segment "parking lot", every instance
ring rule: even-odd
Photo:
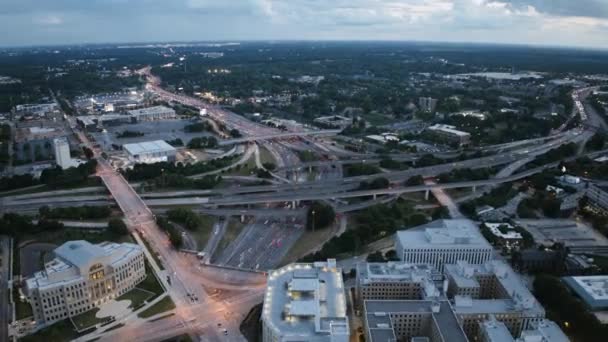
[[[183,128],[192,123],[190,120],[177,120],[167,120],[144,122],[133,124],[128,124],[106,127],[106,132],[97,132],[92,134],[97,142],[99,142],[104,150],[112,150],[112,144],[121,145],[125,144],[143,142],[147,141],[162,140],[168,141],[180,138],[186,146],[192,138],[198,137],[213,136],[208,132],[186,133]],[[143,136],[127,138],[118,138],[117,134],[128,131],[143,133]]]

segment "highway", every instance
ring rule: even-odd
[[[188,333],[198,335],[205,333],[205,327],[198,327],[201,312],[197,310],[196,304],[200,304],[207,310],[222,310],[242,315],[247,314],[249,307],[240,302],[221,302],[211,298],[202,285],[214,286],[222,288],[228,284],[241,286],[254,293],[244,293],[249,298],[254,298],[259,301],[265,285],[265,277],[253,273],[245,275],[237,271],[210,269],[202,268],[198,260],[190,255],[185,255],[175,250],[170,243],[166,234],[160,230],[155,221],[155,217],[143,201],[120,173],[116,172],[105,159],[100,157],[101,152],[97,148],[92,148],[98,159],[98,174],[123,213],[129,229],[142,235],[157,254],[165,269],[161,270],[152,257],[148,260],[176,305],[176,318],[186,325]],[[124,327],[113,330],[112,335],[118,334],[119,338],[115,336],[111,340],[146,340],[138,337],[149,333],[145,327],[130,324]],[[223,322],[222,317],[213,317],[201,322],[217,324]],[[81,141],[87,145],[93,147],[85,136],[80,133]],[[179,332],[166,329],[166,333],[173,333],[179,336]],[[113,325],[121,323],[116,321]]]

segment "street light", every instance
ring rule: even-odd
[[[312,213],[312,230],[314,233],[315,229],[315,210],[313,209],[311,213]]]

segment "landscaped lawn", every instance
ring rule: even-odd
[[[154,295],[147,300],[150,301],[162,294],[164,291],[161,285],[154,274],[150,268],[146,263],[147,276],[142,282],[137,285],[137,288],[153,293]]]
[[[73,326],[68,319],[61,321],[56,323],[33,334],[23,337],[18,341],[23,342],[37,342],[41,341],[54,342],[59,342],[70,341],[80,336],[75,330]]]
[[[102,318],[98,318],[94,315],[101,309],[95,308],[90,310],[79,315],[75,316],[71,318],[77,330],[80,331],[95,326],[96,324],[108,322],[112,318],[108,317]]]
[[[16,318],[18,320],[33,316],[33,313],[31,305],[26,301],[22,301],[19,296],[19,292],[17,287],[13,287],[13,300],[15,304]]]
[[[126,300],[130,300],[131,302],[130,306],[129,306],[132,310],[136,310],[142,306],[146,300],[156,296],[156,294],[151,292],[146,291],[138,288],[134,288],[134,289],[116,299],[117,301]]]
[[[167,296],[149,308],[138,314],[138,317],[143,318],[147,318],[161,313],[175,309],[175,305],[170,296]]]
[[[149,243],[145,237],[141,236],[141,238],[144,243],[144,244],[152,256],[158,266],[161,270],[164,270],[165,269],[162,262],[159,257],[157,253],[152,249]]]

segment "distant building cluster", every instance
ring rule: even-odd
[[[99,244],[93,244],[80,240],[67,242],[54,250],[55,259],[45,264],[44,270],[36,273],[25,281],[25,293],[33,309],[34,319],[41,326],[49,325],[61,320],[86,312],[126,293],[131,290],[146,277],[143,251],[138,245],[127,243],[122,244],[107,242]]]
[[[546,319],[544,309],[528,289],[522,280],[506,262],[493,258],[493,249],[469,220],[440,220],[398,233],[395,242],[399,261],[380,263],[361,262],[356,265],[356,276],[353,306],[357,316],[362,316],[364,340],[372,342],[400,341],[451,342],[483,341],[488,342],[565,342],[569,340],[557,324]],[[311,264],[292,264],[270,274],[262,315],[264,341],[348,341],[350,323],[345,313],[345,293],[341,272],[333,260]]]
[[[125,114],[111,114],[95,115],[81,116],[77,117],[77,121],[80,126],[88,130],[93,130],[97,129],[101,126],[110,126],[133,123],[173,119],[178,117],[174,109],[163,106],[156,106],[152,107],[142,108],[127,111]]]

